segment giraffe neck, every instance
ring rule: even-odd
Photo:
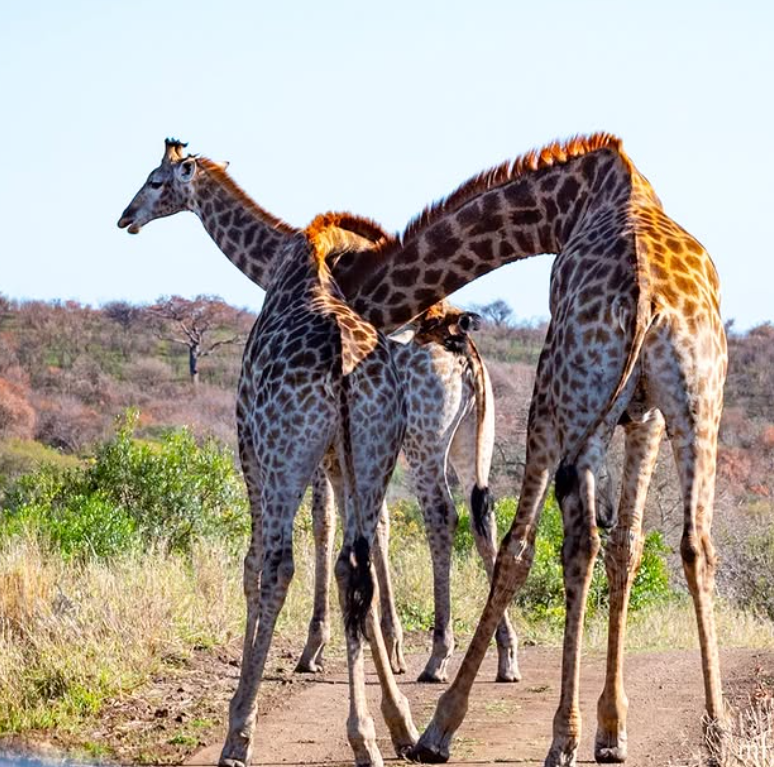
[[[480,276],[504,264],[543,253],[559,253],[566,249],[592,212],[601,216],[608,206],[614,216],[631,194],[633,167],[620,148],[620,142],[607,134],[598,134],[589,138],[552,146],[470,180],[442,202],[429,209],[411,223],[400,240],[388,240],[372,258],[360,258],[337,278],[345,297],[355,311],[376,326],[387,332],[411,320],[431,305]]]
[[[192,207],[213,240],[234,265],[261,288],[267,289],[280,252],[299,231],[258,206],[231,178],[222,167],[204,158],[197,158],[197,165],[199,169]]]

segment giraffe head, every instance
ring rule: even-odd
[[[129,233],[137,234],[145,224],[157,218],[169,216],[184,210],[192,210],[194,202],[194,187],[197,175],[197,157],[183,152],[187,144],[167,138],[161,164],[150,173],[146,181],[124,211],[118,223],[119,228],[128,228]]]
[[[453,306],[444,300],[432,306],[414,321],[416,328],[414,339],[415,343],[423,344],[434,342],[442,345],[450,351],[463,352],[467,344],[469,333],[480,328],[481,317],[477,314],[464,311]]]

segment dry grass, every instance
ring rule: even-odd
[[[35,539],[16,539],[0,548],[0,731],[19,731],[30,728],[70,725],[74,720],[97,710],[105,697],[138,686],[159,666],[188,652],[193,645],[223,644],[241,631],[242,601],[238,568],[222,552],[212,547],[196,551],[192,562],[154,552],[122,558],[108,563],[67,564],[57,556],[47,555]]]
[[[142,684],[165,665],[176,665],[196,647],[218,647],[242,636],[244,611],[240,559],[229,555],[215,543],[201,544],[190,559],[154,551],[123,557],[107,562],[68,563],[45,550],[34,538],[16,538],[0,547],[0,732],[17,732],[32,728],[69,728],[100,708],[103,701]],[[432,572],[425,542],[419,535],[402,539],[392,556],[396,597],[406,630],[421,630],[429,638],[433,612]],[[694,612],[688,599],[642,610],[631,617],[628,646],[632,650],[695,648],[697,644]],[[302,515],[296,534],[296,573],[278,624],[278,633],[300,649],[311,613],[314,561],[311,537]],[[486,578],[478,557],[455,558],[452,576],[452,599],[455,630],[461,645],[475,626],[489,591]],[[774,648],[772,626],[722,604],[717,613],[722,647]],[[515,610],[512,615],[523,641],[555,646],[562,641],[562,627],[554,622],[528,623]],[[602,614],[588,623],[585,646],[592,651],[604,651],[606,640],[606,622]],[[335,586],[331,596],[333,640],[330,650],[336,654],[343,646]]]
[[[688,762],[670,762],[670,767],[774,767],[774,701],[769,695],[763,698],[753,699],[749,705],[729,717],[730,723],[729,727],[722,731],[710,728],[705,737],[705,746],[704,753],[694,755]]]

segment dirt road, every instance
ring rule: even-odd
[[[559,649],[524,648],[521,655],[522,683],[508,685],[494,684],[494,655],[490,653],[475,686],[468,715],[456,739],[450,764],[499,764],[542,765],[550,740],[552,718],[558,701],[561,659]],[[700,718],[703,706],[703,687],[698,652],[635,653],[627,658],[626,679],[630,705],[628,767],[649,767],[688,764],[700,745]],[[260,719],[253,764],[257,765],[324,765],[330,767],[353,764],[346,739],[347,689],[345,669],[338,663],[321,677],[290,682],[291,674],[265,682],[272,703]],[[761,675],[774,676],[774,653],[746,650],[722,652],[723,677],[728,698],[743,700]],[[596,700],[604,681],[604,658],[594,655],[584,659],[581,694],[584,734],[578,763],[592,763]],[[432,715],[435,702],[443,688],[414,683],[425,656],[410,655],[408,675],[401,678],[401,687],[410,701],[415,722],[421,731]],[[380,747],[386,760],[396,762],[384,724],[379,719],[379,687],[373,670],[368,676],[370,709],[376,723]],[[217,764],[221,740],[195,754],[187,763],[199,766]]]

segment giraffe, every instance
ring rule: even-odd
[[[600,762],[624,762],[627,751],[627,700],[622,679],[628,595],[642,555],[642,511],[660,440],[666,431],[671,441],[683,497],[684,522],[681,550],[684,571],[696,612],[705,689],[706,727],[722,729],[722,696],[713,604],[715,554],[711,538],[718,429],[727,363],[726,340],[720,314],[719,280],[705,248],[666,214],[654,190],[625,153],[618,137],[600,133],[551,144],[476,176],[416,218],[398,239],[380,243],[367,260],[342,255],[337,280],[350,305],[363,317],[387,332],[468,282],[504,264],[542,253],[556,254],[551,274],[549,331],[539,361],[528,424],[526,465],[516,515],[500,547],[487,603],[456,678],[440,698],[434,717],[410,756],[421,761],[446,761],[453,735],[464,718],[473,681],[499,619],[528,574],[534,555],[535,533],[549,481],[554,476],[566,536],[562,552],[566,601],[561,694],[553,725],[553,738],[545,763],[549,767],[575,764],[581,728],[578,691],[583,618],[593,563],[601,544],[595,524],[595,486],[612,432],[619,422],[627,434],[620,506],[604,559],[611,587],[606,681],[598,703],[595,757]]]
[[[403,449],[421,506],[433,560],[435,611],[432,653],[417,681],[440,682],[448,679],[448,664],[454,649],[449,582],[453,535],[459,518],[447,482],[447,461],[451,464],[469,502],[471,531],[490,580],[496,552],[493,506],[488,489],[488,475],[494,441],[494,400],[488,373],[468,330],[478,322],[468,314],[456,312],[444,306],[434,306],[415,323],[412,342],[404,343],[388,338],[407,402],[407,426]],[[312,509],[316,551],[315,595],[307,642],[296,669],[302,671],[318,671],[323,647],[329,636],[328,585],[334,526],[333,495],[323,472],[315,476]],[[402,633],[393,601],[388,572],[379,555],[387,550],[390,516],[384,504],[377,541],[384,540],[375,550],[382,608],[382,630],[389,650],[395,648],[393,670],[405,670],[401,647]],[[497,629],[498,665],[496,681],[507,682],[521,679],[516,655],[517,639],[506,613]]]
[[[449,586],[452,539],[458,518],[446,479],[447,454],[469,500],[475,542],[490,579],[496,552],[493,508],[487,485],[494,433],[494,402],[486,369],[468,332],[471,316],[441,302],[428,309],[416,322],[414,341],[408,345],[387,339],[401,383],[406,393],[408,421],[404,448],[421,504],[433,561],[435,608],[433,652],[418,680],[429,682],[445,682],[454,645]],[[271,270],[294,231],[259,206],[232,179],[225,164],[197,157],[197,175],[187,187],[198,202],[192,206],[216,245],[241,272],[264,290],[269,288]],[[296,669],[310,673],[319,670],[322,650],[330,631],[327,610],[332,533],[330,486],[323,473],[313,477],[313,526],[316,544],[315,602],[307,641]],[[402,630],[394,603],[388,567],[384,554],[389,526],[385,503],[374,550],[382,606],[381,625],[394,673],[403,673],[406,667],[402,651]],[[517,637],[506,613],[497,631],[498,663],[497,682],[518,681]],[[372,223],[365,231],[355,217],[331,212],[312,226],[353,227],[379,242],[389,236]],[[160,193],[153,211],[157,218],[174,209],[172,186],[165,186],[153,172],[146,183],[146,194]],[[146,222],[136,208],[125,222],[130,232],[135,234]],[[170,163],[180,162],[184,145],[171,139],[166,145],[173,148]],[[474,398],[482,416],[478,430],[467,416]],[[335,256],[330,258],[335,277]]]
[[[363,640],[367,635],[382,690],[381,709],[397,754],[404,754],[417,740],[407,700],[396,686],[372,601],[376,587],[372,571],[371,548],[386,487],[405,431],[405,402],[385,336],[347,307],[327,265],[341,252],[371,249],[381,232],[366,219],[357,219],[346,229],[337,226],[334,217],[318,217],[305,230],[297,230],[262,211],[248,235],[266,242],[275,258],[262,266],[268,288],[265,303],[246,344],[237,398],[238,444],[251,506],[252,534],[243,574],[248,612],[240,680],[229,710],[229,729],[219,762],[230,767],[249,764],[257,713],[257,696],[276,621],[294,572],[292,538],[294,516],[310,479],[320,462],[345,504],[344,538],[335,569],[346,633],[350,705],[347,732],[357,765],[383,765],[365,695]],[[223,193],[239,194],[233,182],[214,187],[196,180],[218,172],[216,164],[183,153],[184,145],[168,139],[162,160],[121,216],[118,226],[136,234],[147,221],[184,210],[223,211]]]

